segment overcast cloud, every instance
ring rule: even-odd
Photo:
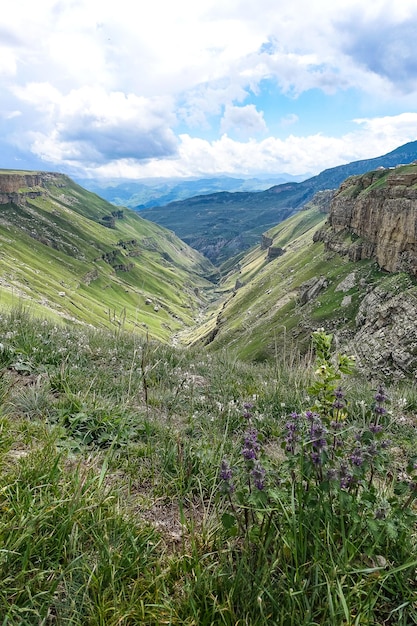
[[[74,176],[111,177],[186,176],[226,173],[240,175],[275,174],[312,174],[338,164],[379,155],[417,137],[417,63],[414,50],[417,33],[417,3],[413,0],[360,2],[356,0],[292,0],[291,4],[282,0],[189,0],[140,2],[99,0],[20,0],[9,5],[0,25],[0,167],[60,170]]]

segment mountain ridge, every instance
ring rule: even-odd
[[[384,155],[339,166],[325,170],[319,174],[300,183],[289,182],[274,186],[265,191],[255,192],[224,192],[195,197],[188,200],[174,202],[162,207],[157,207],[139,212],[143,216],[172,230],[183,240],[206,256],[215,264],[219,264],[257,244],[263,232],[291,216],[313,197],[317,191],[336,188],[349,176],[359,174],[380,167],[390,167],[417,160],[417,140],[403,145]]]
[[[251,361],[272,361],[282,354],[308,353],[311,333],[321,328],[333,334],[339,349],[355,355],[361,372],[365,377],[397,380],[417,376],[417,165],[407,165],[392,169],[377,170],[348,178],[333,196],[329,214],[324,213],[320,202],[294,215],[265,233],[264,240],[231,266],[220,282],[221,300],[200,328],[191,331],[189,340],[215,351],[226,349],[240,359]],[[271,247],[280,251],[276,256],[268,254]]]
[[[210,262],[167,230],[144,219],[129,209],[119,209],[78,185],[66,175],[48,172],[24,172],[0,170],[0,267],[2,304],[11,304],[24,301],[43,313],[71,321],[103,327],[124,327],[167,342],[175,332],[193,323],[211,288],[205,276],[214,270]]]

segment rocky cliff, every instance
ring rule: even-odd
[[[417,164],[390,169],[381,169],[364,175],[352,177],[346,180],[335,194],[331,203],[329,216],[326,227],[314,235],[316,240],[324,241],[327,248],[342,254],[348,254],[351,260],[359,260],[373,257],[381,268],[389,272],[405,271],[417,276]]]
[[[360,369],[369,376],[381,379],[410,377],[417,378],[417,288],[415,279],[417,275],[417,163],[392,169],[381,169],[359,176],[350,177],[339,188],[332,200],[328,219],[325,226],[314,234],[314,240],[324,242],[326,249],[348,257],[350,261],[359,261],[363,259],[374,259],[379,267],[387,272],[386,279],[357,286],[358,306],[350,332],[341,323],[335,330],[340,342],[347,350],[356,354]]]
[[[66,177],[58,173],[46,172],[35,172],[13,171],[8,170],[4,171],[0,170],[0,204],[7,204],[10,202],[24,202],[25,197],[32,197],[41,195],[45,193],[47,185],[52,182],[57,186],[65,186]]]

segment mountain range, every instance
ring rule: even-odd
[[[415,161],[416,141],[382,157],[350,165],[357,170],[371,166],[375,169],[345,178],[337,190],[319,190],[330,181],[332,185],[352,169],[336,167],[302,183],[287,183],[250,196],[279,198],[289,216],[267,229],[258,228],[257,244],[217,266],[171,231],[142,217],[144,213],[117,207],[75,183],[64,174],[0,170],[0,307],[26,306],[37,316],[52,318],[68,324],[112,328],[117,332],[135,332],[161,342],[203,346],[206,351],[228,350],[243,360],[256,361],[273,360],[277,354],[301,354],[308,349],[312,330],[322,326],[335,335],[339,344],[356,353],[363,369],[371,376],[376,371],[392,377],[405,376],[417,366],[417,294],[416,287],[417,265],[417,164],[401,165],[402,160]],[[211,195],[197,198],[200,203],[206,197],[210,208]],[[256,223],[257,211],[252,207],[252,220]],[[219,233],[224,222],[215,223]],[[229,215],[223,206],[223,221]]]
[[[254,191],[265,190],[273,185],[290,181],[297,181],[304,180],[307,176],[293,176],[286,174],[279,174],[273,177],[251,178],[238,178],[226,176],[209,177],[198,179],[174,179],[168,178],[142,179],[138,181],[127,180],[122,182],[109,180],[77,179],[79,184],[117,206],[122,206],[140,210],[157,206],[162,206],[174,201],[187,199],[194,196],[223,191],[235,192],[240,191]]]
[[[337,188],[348,176],[360,174],[382,167],[394,167],[399,164],[407,164],[417,159],[417,140],[399,147],[388,154],[370,159],[358,161],[328,169],[313,177],[301,182],[288,182],[274,186],[264,191],[231,193],[226,191],[198,196],[141,211],[141,215],[173,231],[184,241],[204,255],[217,265],[257,244],[263,232],[294,214],[319,191]]]

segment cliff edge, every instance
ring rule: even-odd
[[[381,169],[359,176],[350,177],[343,183],[335,194],[331,203],[329,217],[325,227],[315,234],[315,241],[323,241],[328,249],[349,256],[350,260],[357,261],[363,259],[375,258],[380,268],[392,273],[404,271],[417,277],[417,163],[392,169]]]

